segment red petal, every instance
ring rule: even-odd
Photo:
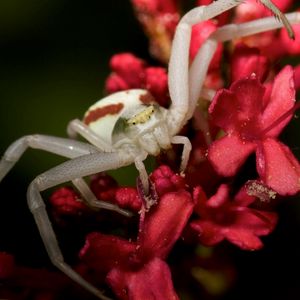
[[[148,67],[145,71],[145,89],[147,89],[154,97],[157,102],[162,106],[166,106],[168,105],[170,100],[168,92],[168,82],[167,73],[165,68],[157,67]]]
[[[120,53],[122,54],[117,54],[112,57],[110,61],[110,66],[112,70],[113,71],[118,74],[121,78],[123,78],[130,88],[137,88],[141,87],[141,85],[144,75],[145,62],[130,53]]]
[[[100,233],[90,233],[86,238],[86,242],[84,246],[81,250],[79,254],[80,258],[94,271],[101,275],[105,275],[113,268],[120,265],[124,267],[131,263],[130,259],[130,255],[136,250],[136,244],[120,238],[114,236],[104,235]]]
[[[216,208],[221,206],[225,204],[228,200],[229,192],[229,188],[226,184],[222,184],[218,189],[215,195],[212,196],[207,202],[207,206],[211,208]]]
[[[233,227],[237,230],[248,230],[254,234],[258,236],[267,235],[273,231],[277,223],[278,218],[276,213],[270,212],[260,211],[255,209],[247,208],[243,208],[242,210],[239,210],[237,208],[235,222]]]
[[[157,193],[160,197],[169,192],[177,191],[186,187],[184,178],[177,174],[172,171],[169,166],[163,165],[158,168],[154,170],[152,174],[150,176],[150,180],[155,184],[155,188]]]
[[[93,176],[92,176],[90,184],[91,189],[95,195],[99,200],[113,202],[115,199],[115,195],[118,185],[117,181],[112,177],[108,175],[105,173],[99,173]]]
[[[238,44],[235,48],[234,52],[232,56],[231,67],[231,81],[233,82],[239,79],[244,77],[248,77],[252,74],[255,73],[260,81],[264,80],[268,72],[269,63],[268,58],[260,54],[259,48],[250,48],[243,44]]]
[[[109,76],[106,80],[105,84],[105,88],[106,92],[110,94],[113,93],[124,90],[130,89],[130,87],[126,81],[120,76],[117,74],[114,73],[110,75]]]
[[[163,261],[157,258],[154,258],[141,269],[133,272],[125,272],[118,268],[113,269],[107,276],[107,280],[108,282],[119,299],[126,300],[139,300],[143,299],[160,300],[179,300],[173,286],[171,275],[168,265]]]
[[[78,194],[70,187],[62,187],[53,192],[49,200],[55,211],[57,213],[60,215],[80,215],[82,212],[90,210],[89,209],[81,200]]]
[[[223,176],[233,176],[251,153],[256,149],[256,145],[252,143],[243,141],[238,137],[234,135],[226,136],[212,143],[210,147],[209,146],[208,158],[215,168],[218,173]]]
[[[223,234],[220,226],[215,223],[210,221],[211,220],[198,220],[200,221],[195,221],[191,222],[191,228],[192,228],[198,233],[198,237],[201,243],[206,246],[212,246],[217,244],[223,240],[224,238],[224,234]]]
[[[231,85],[230,90],[223,89],[218,92],[209,108],[209,111],[212,117],[212,121],[228,133],[236,131],[238,133],[242,134],[245,132],[251,135],[255,136],[259,125],[257,121],[258,118],[262,112],[263,106],[263,97],[265,90],[264,86],[260,84],[257,78],[254,75],[249,78],[247,78],[236,81]]]
[[[287,146],[274,139],[270,138],[263,141],[257,151],[257,170],[262,180],[270,187],[281,195],[293,195],[299,192],[300,188],[300,164],[292,153]]]
[[[262,116],[262,124],[264,129],[268,127],[285,113],[291,109],[295,104],[295,95],[294,78],[294,74],[293,70],[291,66],[286,66],[275,78],[269,102],[267,104]],[[276,126],[267,133],[267,136],[271,136],[274,137],[278,136],[281,131],[292,118],[293,114],[291,112],[290,116],[283,120],[280,124]]]
[[[202,187],[199,186],[195,188],[193,192],[193,197],[195,200],[196,204],[194,210],[196,213],[200,215],[205,214],[206,210],[206,206],[207,200],[208,200],[204,191],[202,188]]]
[[[280,34],[280,38],[281,46],[285,49],[287,53],[285,54],[294,55],[299,55],[300,53],[300,25],[298,24],[296,24],[292,26],[295,34],[295,39],[291,39],[288,35],[287,31],[285,28],[281,29]]]
[[[254,234],[250,231],[246,229],[230,229],[225,233],[227,239],[232,243],[244,250],[257,250],[263,247],[263,244],[261,240]]]
[[[117,203],[120,207],[124,208],[128,208],[132,210],[137,212],[141,210],[142,202],[135,188],[129,187],[124,187],[122,188],[118,188],[116,192],[115,199],[115,203]]]
[[[234,198],[234,202],[239,206],[242,207],[246,207],[253,203],[255,201],[255,197],[249,195],[247,190],[248,186],[247,187],[248,181],[245,186],[241,188],[235,196]],[[250,180],[249,183],[250,185]]]
[[[160,200],[158,205],[152,208],[150,212],[146,213],[144,220],[141,222],[138,240],[142,257],[155,257],[165,258],[174,244],[180,236],[193,210],[194,204],[193,200],[188,192],[182,190],[177,192],[165,194]]]

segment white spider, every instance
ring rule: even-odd
[[[66,157],[71,159],[51,169],[36,177],[29,186],[27,195],[28,205],[33,215],[50,258],[54,265],[79,284],[97,296],[102,299],[110,299],[85,280],[69,266],[65,263],[43,201],[40,192],[57,185],[71,181],[80,192],[87,203],[93,207],[114,210],[125,215],[131,215],[127,211],[106,202],[98,202],[82,177],[96,173],[117,168],[135,163],[145,190],[148,191],[148,177],[143,162],[148,154],[157,155],[161,149],[167,149],[173,144],[183,144],[183,152],[180,170],[184,171],[188,161],[191,145],[187,137],[176,135],[187,121],[191,118],[202,90],[202,86],[210,63],[218,43],[237,38],[281,27],[283,26],[272,17],[258,20],[238,25],[231,24],[220,28],[210,36],[199,51],[191,66],[189,66],[189,48],[192,25],[212,18],[240,4],[244,0],[220,0],[209,5],[195,8],[187,13],[181,20],[177,27],[173,42],[169,67],[169,90],[172,103],[168,110],[158,105],[146,90],[129,90],[113,94],[99,101],[88,109],[82,121],[76,119],[70,122],[68,128],[69,137],[74,137],[78,134],[85,138],[89,143],[85,143],[75,140],[42,135],[28,135],[17,140],[8,148],[0,162],[0,181],[20,158],[23,153],[28,147],[40,149]],[[293,13],[283,16],[268,0],[259,0],[265,5],[281,20],[292,37],[292,31],[289,23],[300,23],[300,13]]]

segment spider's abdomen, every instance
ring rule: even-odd
[[[114,143],[113,137],[126,131],[126,127],[130,125],[143,124],[149,120],[154,111],[155,100],[146,90],[136,89],[123,91],[112,94],[100,100],[90,107],[84,116],[83,121],[86,124],[104,140],[111,145]]]

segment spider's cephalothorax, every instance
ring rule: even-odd
[[[191,145],[187,137],[177,135],[183,126],[193,115],[200,96],[209,65],[217,48],[218,43],[282,27],[274,18],[266,18],[242,24],[231,24],[220,27],[206,39],[191,64],[189,54],[192,26],[200,22],[213,18],[245,1],[243,0],[217,0],[206,6],[199,6],[186,13],[177,26],[172,45],[168,74],[168,84],[171,104],[168,109],[163,108],[156,104],[150,94],[143,90],[133,90],[116,93],[105,98],[89,108],[82,121],[76,119],[70,122],[67,129],[70,139],[41,135],[29,135],[16,140],[6,151],[0,162],[0,182],[10,170],[28,147],[37,148],[69,158],[71,159],[41,174],[34,179],[29,186],[27,196],[28,204],[36,222],[50,258],[54,265],[79,284],[103,300],[110,299],[74,271],[64,260],[49,218],[40,192],[47,189],[66,182],[71,181],[81,194],[84,201],[91,207],[109,209],[127,216],[131,213],[113,204],[97,200],[95,196],[86,183],[83,177],[100,172],[119,168],[134,163],[138,170],[146,194],[148,187],[148,176],[143,162],[149,153],[155,155],[162,149],[166,149],[172,144],[183,144],[183,151],[180,170],[184,172],[189,156]],[[300,13],[292,13],[284,16],[270,0],[259,0],[265,5],[284,23],[291,37],[293,33],[290,23],[300,23]],[[82,136],[88,143],[73,139],[78,135]],[[212,91],[204,94],[210,95],[216,93]]]
[[[136,146],[139,150],[144,150],[148,153],[154,155],[158,155],[161,148],[166,149],[170,147],[171,143],[171,138],[167,127],[166,120],[167,109],[162,107],[157,104],[152,96],[148,91],[139,89],[123,91],[111,95],[97,102],[89,108],[84,117],[83,122],[104,141],[114,149],[121,149],[129,144]]]

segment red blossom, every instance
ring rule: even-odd
[[[115,292],[119,299],[127,300],[156,299],[180,300],[179,299],[173,287],[171,275],[168,265],[162,260],[158,258],[154,258],[143,266],[143,268],[132,271],[124,271],[119,268],[115,268],[110,271],[107,277],[108,281]]]
[[[177,0],[167,0],[163,1],[157,0],[131,0],[136,13],[137,18],[143,26],[145,32],[149,38],[150,46],[150,53],[155,57],[161,61],[167,63],[169,59],[171,47],[171,42],[177,25],[179,20],[179,14],[177,6]]]
[[[117,54],[113,56],[110,60],[110,67],[113,73],[108,77],[106,84],[106,90],[111,93],[121,90],[121,87],[127,89],[133,88],[137,88],[141,87],[142,82],[144,74],[145,62],[130,53],[120,53],[122,54]]]
[[[157,185],[158,193],[161,195],[157,205],[152,207],[149,211],[143,210],[140,220],[140,224],[137,238],[135,242],[125,240],[118,237],[105,235],[98,233],[92,233],[87,236],[86,243],[80,254],[82,261],[101,278],[106,275],[106,279],[120,299],[138,299],[143,292],[143,298],[147,299],[154,292],[156,299],[164,299],[168,295],[169,299],[177,299],[172,283],[169,269],[164,260],[179,237],[189,218],[193,210],[194,205],[194,201],[191,195],[182,188],[184,185],[177,175],[172,172],[166,166],[162,166],[155,171],[151,178],[155,186]]]
[[[110,176],[104,173],[99,173],[91,177],[91,179],[90,186],[92,191],[98,199],[103,200],[101,201],[106,201],[113,202],[115,198],[115,194],[118,187],[118,184],[115,179],[114,179]]]
[[[173,172],[168,166],[164,165],[162,166],[161,166],[155,170],[153,172],[150,176],[150,180],[155,183],[155,188],[157,193],[160,197],[169,192],[173,192],[177,191],[181,189],[185,189],[185,182],[184,178]]]
[[[113,93],[118,91],[137,88],[146,89],[153,95],[155,99],[160,105],[165,106],[169,103],[168,86],[166,69],[162,67],[148,67],[144,61],[129,53],[123,53],[115,55],[111,58],[110,66],[112,71],[111,75],[107,78],[106,83],[106,91],[109,93]]]
[[[260,53],[260,50],[257,48],[252,48],[247,46],[243,44],[238,44],[235,48],[231,58],[231,83],[239,79],[244,77],[248,77],[252,74],[255,73],[260,81],[263,82],[266,78],[269,71],[269,66],[270,64],[268,58]]]
[[[243,189],[233,200],[230,199],[228,186],[222,184],[215,195],[208,199],[201,190],[197,190],[198,202],[195,210],[201,219],[192,222],[191,227],[197,232],[200,242],[207,246],[213,246],[225,239],[236,245],[244,250],[255,250],[260,249],[263,245],[259,237],[269,234],[274,228],[277,221],[277,217],[276,213],[261,211],[247,207],[256,199],[247,195]]]
[[[142,87],[146,89],[153,95],[155,99],[161,106],[165,106],[166,107],[169,103],[168,80],[166,69],[162,67],[146,67],[145,70],[144,82],[142,86]]]
[[[138,194],[135,188],[129,187],[121,187],[117,189],[115,196],[115,203],[119,205],[122,208],[126,208],[136,212],[140,211],[140,210],[142,206],[142,202],[138,195]]]
[[[58,215],[79,215],[88,210],[88,208],[82,201],[79,195],[70,187],[63,187],[58,189],[51,195],[49,200],[55,211]]]
[[[217,23],[211,20],[207,20],[209,21],[202,22],[197,24],[193,26],[190,47],[190,56],[192,60],[194,59],[198,51],[202,45],[217,28]],[[223,44],[219,43],[218,47],[210,64],[210,70],[216,69],[220,68],[220,64],[222,56],[223,48]]]
[[[102,201],[105,201],[116,204],[122,208],[129,209],[133,211],[138,212],[141,208],[142,203],[139,197],[135,188],[127,187],[119,187],[117,182],[110,176],[104,173],[100,173],[93,176],[90,185],[93,192],[98,199]]]
[[[256,151],[257,170],[263,182],[281,195],[292,195],[296,193],[300,190],[300,167],[299,163],[287,147],[281,144],[277,139],[277,137],[293,116],[295,105],[295,93],[292,68],[288,65],[278,74],[274,81],[270,97],[264,97],[265,91],[264,87],[255,76],[237,81],[232,84],[229,90],[224,89],[218,92],[209,109],[213,122],[221,128],[227,133],[224,137],[212,143],[209,149],[208,157],[214,166],[218,173],[224,176],[233,176],[251,153]]]

